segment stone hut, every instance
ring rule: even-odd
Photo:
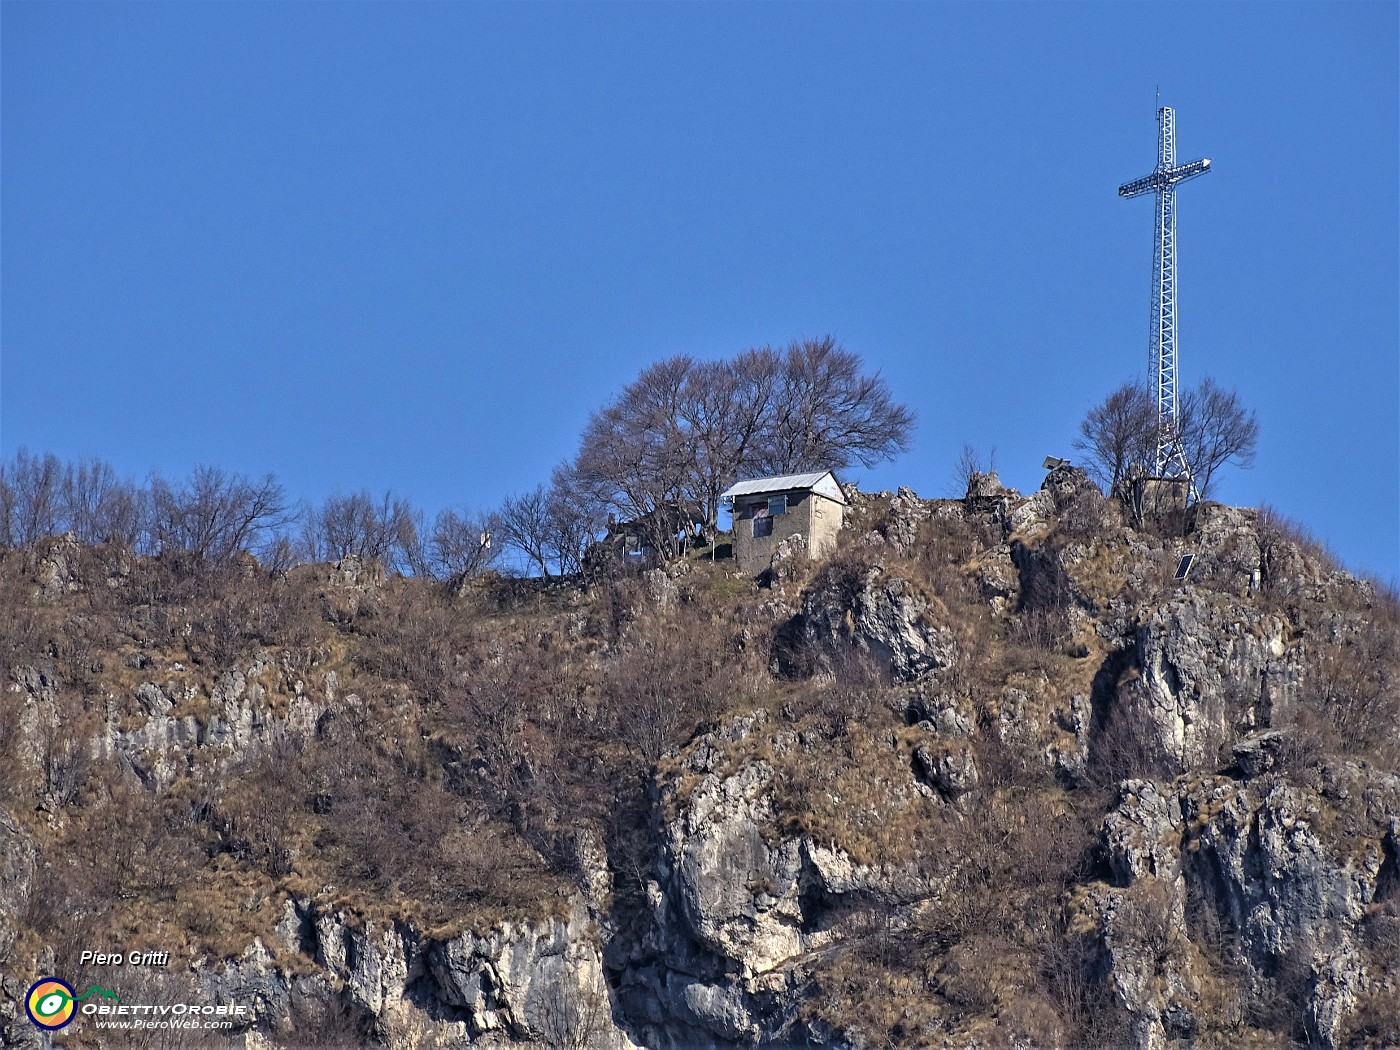
[[[722,499],[731,505],[733,525],[733,549],[740,566],[746,572],[757,574],[769,568],[775,550],[782,541],[799,534],[805,538],[809,557],[819,558],[834,548],[847,502],[832,471],[824,471],[749,480],[736,483],[722,494]]]

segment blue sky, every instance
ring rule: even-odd
[[[1154,91],[1177,110],[1179,159],[1211,156],[1213,171],[1178,196],[1182,385],[1211,374],[1257,410],[1263,430],[1256,469],[1224,476],[1219,498],[1245,506],[1266,502],[1307,525],[1356,569],[1400,580],[1400,34],[1396,4],[763,4],[609,5],[4,3],[1,14],[0,454],[24,445],[68,457],[95,452],[134,477],[208,462],[247,472],[275,471],[296,497],[391,487],[431,512],[447,504],[486,507],[541,480],[573,451],[585,420],[649,362],[678,352],[707,357],[829,332],[865,358],[920,415],[913,451],[858,478],[863,485],[946,495],[963,442],[991,451],[1006,482],[1034,489],[1045,454],[1067,455],[1081,415],[1115,386],[1146,371],[1152,216],[1150,198],[1120,201],[1115,187],[1152,169],[1155,146]]]

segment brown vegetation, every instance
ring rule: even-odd
[[[1084,895],[1107,884],[1098,826],[1121,779],[1165,774],[1138,708],[1130,637],[1141,617],[1184,586],[1212,600],[1249,601],[1286,624],[1299,654],[1298,704],[1271,714],[1289,735],[1281,766],[1311,772],[1336,755],[1396,769],[1400,607],[1384,589],[1326,583],[1335,566],[1272,515],[1260,522],[1263,571],[1257,594],[1225,573],[1182,584],[1171,579],[1172,537],[1127,529],[1113,504],[1083,496],[1065,502],[1043,529],[1011,538],[997,514],[946,506],[920,520],[909,543],[891,506],[868,506],[825,566],[798,566],[766,592],[701,559],[657,588],[625,572],[564,589],[485,576],[462,588],[376,571],[369,547],[340,564],[267,568],[244,556],[212,557],[182,547],[146,557],[119,543],[93,546],[46,540],[0,552],[0,804],[38,845],[40,858],[9,947],[12,955],[50,946],[67,974],[95,924],[105,924],[137,949],[159,929],[162,950],[226,959],[270,934],[291,895],[436,932],[561,911],[582,874],[578,843],[588,834],[605,843],[619,921],[647,921],[647,881],[656,877],[656,781],[676,800],[701,779],[682,761],[688,742],[738,712],[766,711],[766,726],[725,749],[723,773],[758,759],[772,766],[773,837],[805,835],[921,888],[852,902],[843,942],[809,966],[810,1015],[886,1046],[952,1039],[1118,1045],[1127,1019],[1106,977],[1102,941],[1084,921]],[[880,581],[901,580],[935,627],[951,636],[957,659],[928,682],[898,684],[849,631],[815,648],[788,622],[805,586],[853,595],[877,564]],[[1166,968],[1188,953],[1203,980],[1201,1015],[1231,1032],[1282,1026],[1303,965],[1286,957],[1264,992],[1243,994],[1229,924],[1187,883],[1188,945],[1163,925],[1164,902],[1130,886],[1123,920]],[[164,718],[207,736],[235,720],[221,683],[234,671],[245,677],[246,745],[143,751],[130,736]],[[1362,934],[1377,973],[1392,962],[1399,878],[1393,857]],[[1369,992],[1350,1023],[1358,1047],[1394,1040],[1385,985]],[[563,1046],[591,1027],[600,1003],[557,1001],[540,1021]],[[307,1016],[294,1023],[362,1038],[363,1015]],[[966,779],[935,783],[940,762]],[[1117,637],[1092,629],[1114,619]]]

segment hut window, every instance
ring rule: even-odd
[[[775,516],[786,513],[787,509],[787,495],[772,496],[768,500],[768,513]]]
[[[753,538],[759,538],[771,536],[773,531],[773,519],[769,514],[766,508],[756,508],[753,519]]]

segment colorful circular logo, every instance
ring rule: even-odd
[[[72,987],[60,979],[47,976],[32,985],[26,997],[26,1008],[29,1018],[35,1025],[45,1029],[59,1029],[69,1024],[75,1014],[75,993]]]

